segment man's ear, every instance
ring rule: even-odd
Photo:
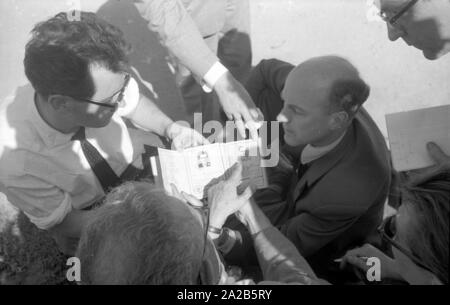
[[[70,102],[70,98],[66,96],[56,94],[54,95],[50,95],[48,98],[48,102],[52,108],[56,111],[63,111],[68,109],[68,106],[69,108],[71,104]]]
[[[345,128],[346,124],[347,124],[349,119],[349,115],[344,111],[340,111],[335,113],[334,112],[331,116],[330,123],[330,128],[331,130],[335,130]]]

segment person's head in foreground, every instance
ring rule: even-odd
[[[76,131],[80,126],[97,128],[106,126],[122,100],[129,76],[126,72],[128,67],[126,55],[129,49],[121,31],[99,18],[94,13],[80,12],[80,20],[69,20],[66,13],[60,13],[46,21],[36,25],[32,31],[32,37],[26,46],[24,62],[26,75],[36,92],[36,104],[42,117],[54,128],[64,133]]]
[[[219,262],[212,243],[209,239],[205,239],[204,217],[202,211],[194,208],[177,198],[166,195],[164,191],[157,189],[148,183],[140,182],[123,184],[108,195],[105,205],[101,207],[95,219],[87,228],[81,237],[77,255],[81,262],[81,282],[87,284],[217,284],[217,279],[207,278],[207,268],[214,268],[218,267]]]
[[[419,282],[425,279],[436,279],[442,283],[448,284],[449,242],[450,190],[450,171],[440,171],[439,173],[432,175],[418,183],[404,186],[402,193],[402,203],[395,218],[386,221],[384,237],[393,238],[392,248],[394,258],[403,277],[407,281],[412,283]]]
[[[423,51],[424,56],[428,59],[433,60],[438,58],[450,51],[450,0],[378,0],[378,6],[380,10],[380,15],[387,24],[388,36],[392,42],[402,37],[406,44],[413,46]]]
[[[361,257],[378,257],[381,261],[381,278],[401,279],[411,284],[448,284],[450,198],[450,171],[443,169],[429,175],[413,183],[404,185],[401,190],[401,204],[396,215],[386,218],[379,229],[384,241],[392,247],[393,259],[389,258],[374,247],[367,244],[361,248],[351,250],[346,254],[345,261],[361,268],[366,269],[365,263],[360,260]]]
[[[363,103],[367,100],[370,90],[369,86],[361,79],[357,70],[351,63],[341,57],[333,56],[326,56],[310,59],[300,64],[291,71],[286,80],[282,95],[285,105],[276,119],[283,124],[285,142],[291,146],[305,145],[309,144],[315,146],[325,146],[339,139],[350,125],[355,115]]]

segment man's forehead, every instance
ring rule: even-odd
[[[95,89],[95,95],[98,99],[105,98],[116,92],[123,86],[124,78],[123,73],[119,73],[113,72],[107,69],[97,65],[90,66],[90,71],[94,85]]]

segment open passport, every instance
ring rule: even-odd
[[[172,194],[171,184],[174,184],[180,192],[183,191],[194,196],[200,200],[206,197],[209,184],[215,178],[223,177],[227,178],[228,174],[227,170],[239,161],[242,165],[242,182],[248,182],[256,188],[263,188],[267,187],[267,179],[265,168],[261,166],[261,159],[257,141],[251,140],[244,140],[235,142],[221,143],[217,143],[194,147],[179,151],[158,148],[158,168],[164,189],[170,194]]]

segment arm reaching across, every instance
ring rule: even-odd
[[[253,241],[261,268],[263,270],[264,280],[269,282],[305,284],[321,284],[325,282],[317,278],[313,271],[305,260],[300,254],[292,243],[275,228],[261,210],[255,204],[250,202],[251,193],[248,187],[242,194],[238,194],[238,186],[240,185],[242,166],[238,163],[232,167],[230,178],[211,187],[208,192],[208,203],[210,207],[210,228],[208,228],[210,238],[215,239],[219,238],[220,233],[214,232],[217,229],[221,230],[224,222],[230,215],[236,213],[239,219],[245,224],[252,235]],[[201,204],[194,197],[185,195],[184,199],[195,205]]]
[[[257,139],[257,128],[260,125],[255,123],[263,120],[262,115],[257,109],[254,103],[247,92],[244,88],[219,61],[218,57],[210,50],[204,41],[201,33],[183,5],[180,0],[136,0],[134,3],[143,18],[147,20],[149,29],[158,33],[163,43],[174,56],[195,75],[198,79],[202,79],[205,86],[211,90],[215,91],[226,114],[229,119],[234,119],[241,136],[245,137],[245,128],[249,128],[252,138]]]

